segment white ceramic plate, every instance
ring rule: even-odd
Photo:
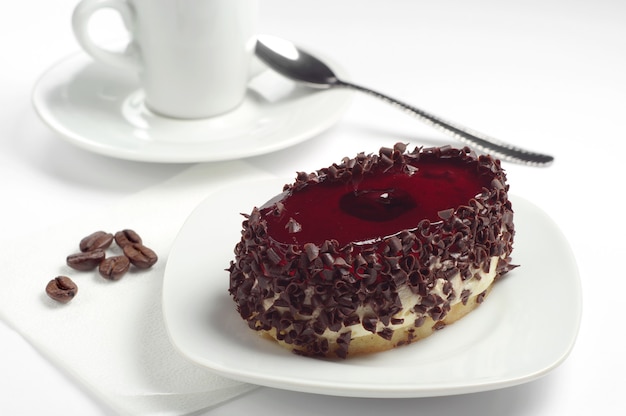
[[[349,107],[353,93],[345,89],[319,90],[301,86],[287,80],[256,62],[259,74],[251,80],[244,102],[236,109],[223,115],[201,120],[181,120],[159,116],[146,109],[143,102],[143,94],[134,75],[96,63],[83,53],[77,53],[63,60],[48,70],[35,85],[32,98],[37,113],[46,124],[68,142],[86,150],[113,157],[140,161],[182,163],[227,160],[265,154],[291,146],[313,137],[335,124]],[[332,64],[340,74],[344,71]]]
[[[520,197],[512,197],[517,232],[513,256],[514,263],[522,265],[497,283],[488,299],[476,310],[460,321],[422,341],[386,352],[343,360],[326,360],[298,356],[259,336],[240,318],[227,291],[229,278],[226,268],[233,257],[233,247],[239,239],[242,218],[238,213],[247,213],[279,192],[286,180],[271,180],[219,191],[208,197],[193,213],[182,228],[169,255],[164,278],[163,299],[164,316],[171,339],[180,352],[191,360],[229,378],[271,387],[322,394],[359,397],[422,397],[476,392],[516,385],[536,379],[556,367],[567,357],[576,340],[581,314],[581,291],[577,268],[568,244],[558,228],[538,207]]]

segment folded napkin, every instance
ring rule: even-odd
[[[242,161],[195,165],[162,184],[132,196],[105,212],[94,213],[1,247],[0,272],[0,316],[43,354],[121,414],[144,415],[174,415],[185,414],[208,408],[251,390],[254,386],[226,379],[188,361],[176,351],[170,342],[163,320],[161,306],[162,279],[168,253],[178,231],[195,206],[214,190],[237,183],[245,190],[245,181],[272,176],[254,168]],[[106,281],[96,271],[80,272],[65,266],[65,256],[78,251],[79,240],[94,231],[101,230],[113,233],[126,228],[134,229],[159,256],[159,262],[149,270],[130,270],[120,281]],[[45,293],[46,283],[58,275],[68,275],[78,284],[78,294],[70,303],[64,305],[51,300]]]

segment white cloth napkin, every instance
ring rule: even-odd
[[[119,413],[137,415],[171,415],[186,414],[211,407],[256,388],[250,385],[223,378],[189,362],[175,350],[168,337],[161,311],[162,279],[168,253],[178,231],[193,208],[212,192],[222,186],[238,183],[244,193],[246,179],[271,177],[242,161],[235,162],[195,165],[164,183],[128,198],[111,209],[84,217],[1,247],[0,273],[0,316],[44,355],[87,387]],[[80,239],[97,230],[115,232],[125,228],[134,229],[143,237],[144,243],[159,255],[159,261],[151,269],[130,272],[117,282],[108,281],[99,276],[97,271],[79,272],[65,266],[65,256],[77,251]],[[45,292],[46,283],[57,275],[69,275],[79,287],[77,296],[68,304],[63,305],[48,298]]]

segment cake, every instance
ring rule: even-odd
[[[391,148],[381,148],[378,154],[361,154],[312,173],[298,173],[294,183],[285,185],[282,193],[244,216],[240,240],[234,249],[235,257],[228,269],[230,276],[229,292],[236,304],[237,311],[250,328],[301,355],[340,358],[390,349],[422,339],[458,320],[482,303],[496,281],[513,267],[510,256],[514,238],[513,210],[509,199],[505,173],[498,161],[487,155],[478,156],[468,148],[456,149],[451,147],[419,148],[410,151],[401,143]]]

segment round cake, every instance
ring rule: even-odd
[[[253,330],[302,355],[345,358],[354,355],[386,350],[424,338],[461,318],[482,302],[496,280],[514,267],[510,261],[514,235],[513,213],[504,172],[499,161],[483,155],[477,156],[469,148],[457,149],[449,147],[407,150],[405,144],[397,144],[392,148],[381,148],[378,154],[361,154],[310,174],[298,173],[295,183],[285,185],[283,192],[244,217],[241,241],[235,246],[235,258],[230,265],[230,292],[241,316]]]

